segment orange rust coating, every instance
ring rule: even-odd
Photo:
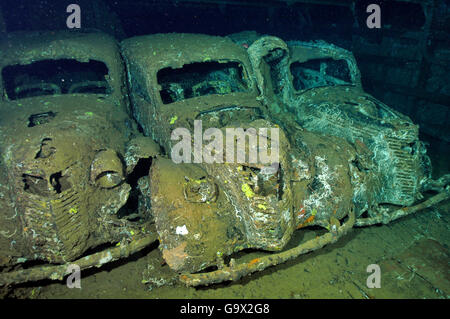
[[[305,221],[306,222],[301,223],[298,227],[297,225],[297,229],[298,229],[302,228],[306,226],[312,222],[314,221],[315,217],[316,216],[312,216],[308,217]]]
[[[259,262],[260,262],[260,258],[256,258],[252,260],[247,264],[250,266]]]

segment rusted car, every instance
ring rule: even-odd
[[[280,133],[280,152],[279,169],[274,170],[266,169],[261,165],[247,161],[243,163],[203,164],[202,159],[192,164],[185,163],[177,164],[172,159],[158,158],[152,164],[150,178],[153,211],[164,257],[171,268],[180,272],[195,272],[221,263],[224,256],[249,247],[271,250],[280,250],[290,238],[294,227],[292,215],[292,197],[289,180],[290,173],[287,153],[288,145],[286,138]],[[261,103],[257,99],[258,93],[252,76],[250,63],[245,50],[225,38],[202,35],[184,34],[158,34],[127,39],[121,44],[129,75],[133,113],[146,134],[156,139],[169,156],[176,142],[170,138],[175,128],[194,130],[195,123],[201,123],[201,129],[206,131],[210,128],[271,128],[273,124],[264,119]],[[259,177],[260,188],[256,191],[256,181]]]
[[[260,77],[271,81],[271,87],[262,87],[266,84],[260,81],[263,94],[269,101],[269,108],[274,116],[281,111],[295,116],[296,122],[309,131],[341,137],[354,144],[367,148],[372,159],[371,168],[359,163],[360,169],[374,170],[379,177],[379,189],[373,194],[376,203],[385,203],[407,206],[422,198],[421,192],[431,174],[431,166],[424,145],[419,139],[419,127],[406,116],[400,113],[363,91],[361,84],[361,76],[354,57],[349,51],[321,41],[311,42],[292,42],[284,43],[281,39],[274,37],[263,37],[256,41],[249,52],[259,64],[255,67],[261,73]],[[271,48],[272,52],[264,57],[258,57],[262,47]],[[376,207],[367,207],[369,215],[375,215]],[[261,62],[268,59],[264,69]]]
[[[149,160],[159,151],[154,142],[140,135],[128,114],[128,105],[124,67],[117,44],[113,38],[101,33],[51,32],[9,34],[0,44],[1,95],[0,108],[0,146],[1,152],[0,175],[0,262],[3,271],[0,275],[0,285],[46,278],[61,278],[67,273],[65,268],[29,268],[25,271],[7,272],[19,264],[47,263],[63,265],[91,252],[99,253],[98,247],[105,244],[113,245],[122,242],[122,247],[136,239],[146,236],[143,228],[151,222],[148,207],[131,207],[129,198],[138,196],[140,185],[144,190],[146,186],[138,182],[139,175],[135,168],[144,165],[145,160],[139,164],[140,158]],[[80,266],[98,265],[116,258],[109,252],[105,255],[88,255]]]

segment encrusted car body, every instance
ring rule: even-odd
[[[363,91],[361,84],[361,76],[354,57],[351,52],[322,41],[310,42],[300,42],[296,41],[285,43],[279,38],[267,36],[255,41],[248,53],[254,56],[255,69],[259,69],[261,79],[259,83],[269,109],[275,118],[281,111],[295,116],[295,121],[308,131],[341,137],[349,142],[367,150],[369,160],[367,168],[359,161],[360,170],[373,171],[376,176],[374,180],[379,186],[372,189],[373,205],[365,200],[367,196],[354,200],[362,204],[361,211],[368,210],[369,215],[376,214],[376,206],[381,203],[407,206],[422,198],[421,191],[423,185],[430,176],[431,169],[424,145],[419,139],[419,127],[406,116],[394,110]],[[266,56],[257,58],[260,50],[268,50]]]
[[[150,177],[151,183],[152,205],[164,258],[173,269],[179,271],[194,272],[216,264],[224,256],[249,247],[270,250],[280,250],[290,238],[294,228],[290,183],[282,183],[281,176],[288,182],[290,174],[287,153],[290,145],[281,131],[279,169],[267,174],[266,184],[273,183],[271,192],[255,191],[254,179],[267,171],[262,165],[246,161],[242,163],[203,163],[202,159],[192,164],[176,164],[170,159],[159,158],[152,164]],[[195,121],[201,125],[199,135],[203,136],[203,129],[215,128],[222,129],[225,136],[225,128],[270,128],[274,125],[263,118],[261,103],[256,99],[258,94],[251,72],[251,67],[245,50],[225,38],[204,35],[182,34],[159,34],[128,39],[122,42],[123,55],[128,69],[134,115],[146,134],[156,140],[169,156],[176,143],[171,137],[173,129],[184,128],[194,131]]]
[[[48,263],[60,264],[74,260],[99,245],[129,240],[133,237],[130,232],[138,234],[143,224],[135,225],[120,217],[118,213],[126,204],[132,188],[128,183],[127,177],[141,157],[149,156],[158,151],[143,152],[145,142],[141,139],[134,123],[129,119],[124,68],[117,45],[113,38],[101,33],[49,32],[9,34],[0,44],[1,95],[0,108],[0,148],[1,152],[0,173],[0,266],[4,267],[35,260]]]

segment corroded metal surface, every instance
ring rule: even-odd
[[[127,105],[122,93],[126,86],[122,64],[116,42],[111,38],[100,33],[88,34],[67,33],[36,33],[11,35],[1,43],[1,66],[27,65],[44,60],[67,60],[86,61],[97,58],[109,68],[105,79],[113,90],[106,94],[76,93],[41,95],[11,100],[4,94],[0,103],[1,169],[0,183],[1,187],[0,210],[1,229],[0,248],[1,254],[8,257],[2,261],[2,266],[36,260],[54,263],[62,263],[76,259],[89,250],[103,244],[132,239],[131,231],[137,235],[143,225],[133,225],[114,216],[127,202],[132,187],[125,180],[134,167],[131,163],[138,162],[139,158],[155,156],[154,150],[146,154],[145,143],[129,142],[140,135],[127,114]],[[125,154],[130,164],[128,169],[122,158]]]
[[[418,127],[406,116],[394,110],[363,91],[361,87],[360,76],[354,57],[350,52],[324,42],[289,42],[288,48],[277,37],[263,37],[253,43],[248,50],[251,60],[266,58],[265,64],[253,63],[256,74],[260,73],[262,78],[272,80],[269,84],[258,81],[260,91],[265,92],[264,99],[273,118],[289,117],[293,113],[296,122],[304,128],[313,132],[340,137],[355,145],[361,151],[365,149],[365,161],[361,157],[358,161],[359,170],[372,171],[379,186],[370,188],[376,203],[389,203],[399,205],[411,205],[422,196],[420,192],[424,183],[429,178],[430,166],[425,147],[418,137]],[[327,75],[328,61],[341,61],[346,69],[347,82],[343,82],[334,77]],[[316,61],[318,69],[306,64],[300,72],[292,68],[297,63],[309,63]],[[304,88],[295,87],[294,81],[300,77],[303,82]],[[371,210],[370,201],[367,205],[363,205],[360,211]],[[270,55],[264,47],[271,47]],[[365,202],[355,198],[355,202]],[[280,57],[274,56],[276,51]]]

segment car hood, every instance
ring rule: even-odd
[[[17,121],[20,127],[25,123],[29,127],[37,126],[38,122],[33,123],[33,117],[46,113],[50,114],[48,120],[54,118],[60,121],[74,121],[74,119],[93,121],[95,124],[95,118],[99,116],[113,122],[119,121],[123,124],[127,117],[126,112],[109,98],[103,95],[83,94],[68,94],[64,95],[40,96],[9,101],[4,101],[0,102],[0,127],[5,128],[6,126],[13,127],[12,122]]]
[[[382,120],[389,120],[389,122],[395,122],[399,124],[412,124],[412,121],[406,116],[396,111],[375,98],[369,94],[363,92],[360,88],[352,86],[338,86],[321,87],[309,89],[295,95],[295,103],[294,107],[302,106],[309,109],[326,104],[330,106],[336,105],[343,111],[350,115],[360,118]]]

